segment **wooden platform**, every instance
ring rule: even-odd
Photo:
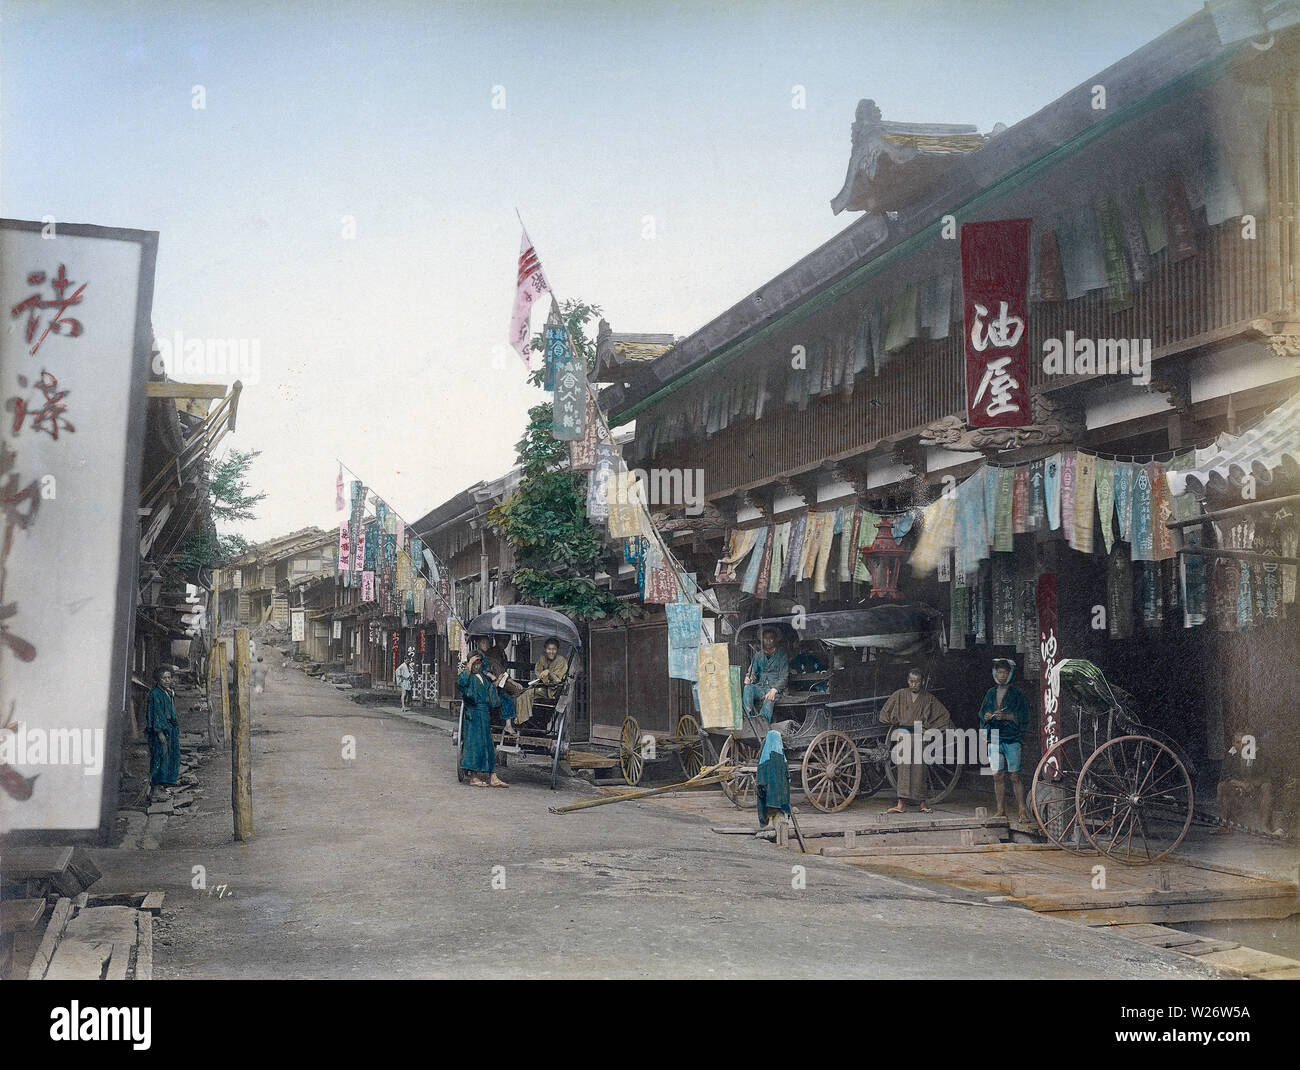
[[[1300,889],[1296,884],[1268,879],[1184,858],[1171,858],[1153,866],[1129,867],[1094,854],[1080,855],[1032,846],[1006,845],[983,851],[874,852],[855,851],[843,860],[869,869],[947,883],[1000,900],[1013,901],[1038,912],[1087,924],[1157,923],[1254,918],[1284,918],[1300,911]]]
[[[1250,978],[1292,980],[1300,979],[1300,961],[1243,946],[1233,941],[1216,940],[1148,923],[1106,925],[1108,931],[1148,946],[1164,948],[1211,964],[1224,971]]]

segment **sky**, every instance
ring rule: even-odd
[[[0,2],[0,215],[159,231],[153,326],[160,340],[238,339],[249,362],[235,374],[178,375],[189,381],[244,382],[236,431],[222,446],[259,451],[249,481],[267,495],[254,520],[229,529],[259,541],[305,526],[337,524],[333,493],[339,460],[410,522],[470,485],[508,470],[530,406],[545,400],[506,343],[522,216],[556,296],[599,304],[614,331],[690,334],[858,218],[829,209],[845,178],[856,102],[874,98],[886,120],[1012,125],[1198,11],[1199,0],[777,2],[433,3],[395,2]]]

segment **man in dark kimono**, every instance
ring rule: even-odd
[[[494,644],[492,637],[480,636],[476,641],[477,649],[483,659],[483,672],[496,687],[500,703],[499,714],[504,724],[505,735],[515,735],[517,714],[515,696],[523,688],[509,676],[505,646]]]
[[[997,807],[995,816],[1006,817],[1006,780],[1011,780],[1019,811],[1018,824],[1027,826],[1025,791],[1020,775],[1022,743],[1028,731],[1029,723],[1028,704],[1022,692],[1010,683],[1015,664],[1005,658],[994,661],[994,687],[987,691],[979,711],[979,728],[987,732],[997,731],[997,745],[993,744],[990,736],[989,752],[990,764],[994,774],[994,790]]]
[[[473,786],[507,787],[495,773],[495,747],[491,732],[491,711],[501,707],[501,697],[497,688],[483,671],[483,655],[475,652],[461,670],[456,681],[463,700],[463,746],[460,766],[469,772],[468,782]],[[484,781],[482,774],[488,774],[489,780]]]
[[[941,731],[950,725],[950,713],[935,696],[924,690],[922,673],[914,668],[908,674],[908,686],[892,693],[879,715],[880,722],[895,726],[890,734],[891,758],[896,768],[898,801],[887,813],[904,813],[908,799],[917,801],[923,813],[933,813],[927,802],[929,791],[927,769],[924,761],[915,760],[918,750],[924,755],[926,732]],[[923,735],[918,745],[913,737],[918,731]]]
[[[745,712],[751,714],[758,712],[770,725],[775,701],[785,692],[788,683],[789,667],[786,653],[778,645],[779,636],[775,629],[763,629],[761,641],[762,649],[754,657],[748,672],[743,681],[742,705]]]
[[[162,665],[155,670],[154,677],[155,683],[149,694],[145,722],[150,758],[150,799],[162,793],[179,781],[179,723],[173,700],[174,680],[170,666]]]

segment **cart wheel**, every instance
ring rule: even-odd
[[[855,797],[861,782],[862,763],[854,741],[845,733],[835,730],[826,730],[815,737],[804,756],[802,764],[802,779],[805,796],[810,803],[823,812],[833,812],[845,808]]]
[[[553,759],[551,779],[551,789],[556,790],[558,777],[558,770],[563,749],[564,730],[568,712],[560,715],[556,730],[556,736]]]
[[[927,781],[930,788],[927,798],[927,806],[942,801],[952,794],[960,781],[963,766],[960,762],[946,760],[941,763],[926,763]],[[883,763],[885,776],[891,789],[897,790],[897,768],[891,757]]]
[[[1080,735],[1076,733],[1059,740],[1042,755],[1035,770],[1031,784],[1030,799],[1034,815],[1041,830],[1052,843],[1068,851],[1087,851],[1089,846],[1078,824],[1076,793],[1083,760],[1080,744]]]
[[[628,716],[622,724],[620,740],[620,766],[626,783],[632,787],[639,783],[644,765],[644,759],[641,753],[641,730],[635,718]]]
[[[458,782],[463,783],[466,779],[466,772],[461,764],[464,748],[464,707],[462,701],[459,712],[455,740],[457,748],[457,766],[456,770]]]
[[[1077,822],[1090,843],[1102,853],[1127,865],[1146,865],[1166,856],[1182,842],[1192,822],[1193,794],[1191,780],[1183,763],[1170,747],[1145,735],[1118,736],[1099,747],[1082,766],[1076,791]]]
[[[862,780],[857,793],[857,798],[867,798],[874,795],[889,782],[889,771],[892,767],[887,759],[883,762],[862,759]]]
[[[686,778],[692,780],[704,766],[703,755],[704,750],[703,737],[698,721],[691,715],[684,715],[678,720],[675,738],[678,748],[678,758]]]
[[[755,743],[733,734],[728,736],[722,747],[719,757],[719,765],[736,768],[743,766],[756,766],[761,751]],[[738,809],[752,810],[756,803],[756,772],[752,770],[744,772],[733,772],[732,777],[721,784],[723,792]]]

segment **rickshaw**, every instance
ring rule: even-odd
[[[1064,659],[1051,670],[1057,680],[1048,679],[1062,699],[1058,707],[1059,739],[1044,752],[1034,772],[1030,800],[1040,828],[1052,843],[1069,851],[1095,850],[1128,865],[1146,865],[1165,857],[1181,843],[1192,823],[1194,808],[1193,781],[1195,766],[1174,739],[1142,723],[1131,711],[1135,700],[1120,688],[1109,683],[1097,665],[1083,659]]]
[[[524,605],[508,605],[480,614],[467,624],[466,633],[471,644],[481,636],[509,641],[556,639],[569,668],[558,686],[554,705],[541,700],[541,691],[534,699],[530,719],[518,727],[519,735],[513,744],[503,745],[503,725],[495,717],[490,729],[494,745],[505,753],[523,753],[551,757],[551,790],[557,786],[560,763],[566,753],[571,721],[570,715],[576,683],[580,673],[581,635],[569,617],[551,609]],[[459,714],[454,742],[457,747],[457,777],[463,783],[467,773],[459,765],[464,748],[464,702],[459,700]],[[540,688],[540,682],[532,678],[532,661],[513,660],[508,663],[509,668],[527,672],[526,682],[520,681],[524,691]]]
[[[797,767],[806,801],[823,812],[840,811],[858,797],[870,797],[886,785],[897,787],[897,771],[891,759],[891,726],[879,722],[879,713],[892,692],[905,685],[908,669],[919,666],[928,686],[932,659],[945,647],[943,615],[927,606],[891,604],[860,609],[756,619],[742,624],[734,637],[746,670],[764,629],[776,628],[793,662],[795,647],[819,654],[825,670],[790,673],[787,691],[774,703],[772,722],[782,732],[784,748],[792,775]],[[746,714],[747,726],[726,736],[718,761],[732,770],[731,780],[723,782],[723,791],[740,810],[754,806],[757,761],[767,728],[759,718]],[[928,765],[932,787],[931,802],[943,801],[957,786],[963,765],[950,754],[944,762]]]

